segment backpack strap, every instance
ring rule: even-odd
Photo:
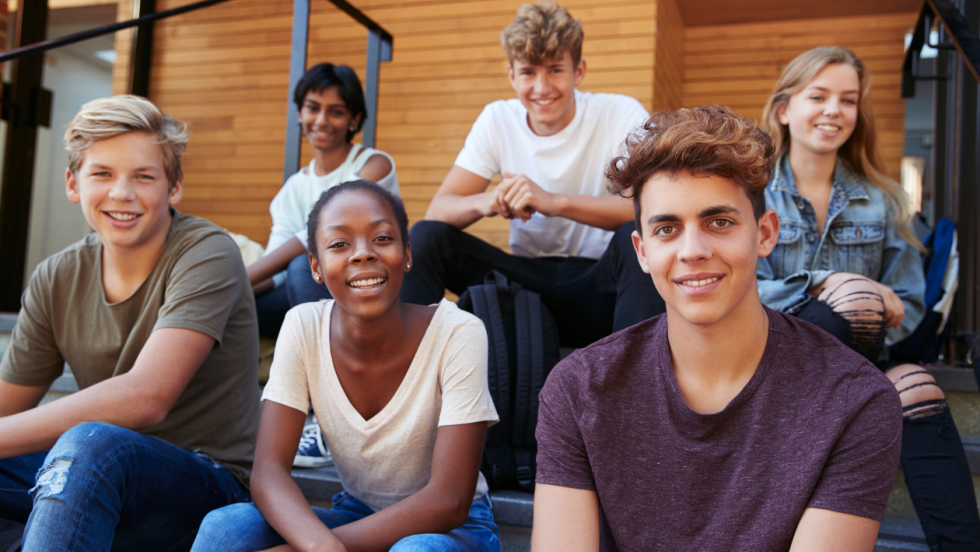
[[[488,285],[478,285],[469,287],[475,315],[484,321],[488,337],[488,384],[493,402],[502,417],[508,412],[510,407],[510,382],[508,361],[507,342],[496,287]],[[488,433],[488,444],[492,443],[496,444],[506,440],[508,436],[500,435],[491,427]]]
[[[516,379],[514,394],[514,411],[511,440],[512,445],[516,447],[525,447],[525,437],[529,428],[529,416],[531,399],[531,369],[534,362],[532,344],[533,339],[531,335],[535,330],[530,318],[529,307],[529,297],[532,293],[521,291],[515,295],[515,317],[517,358]],[[530,426],[532,433],[534,427]]]
[[[557,359],[556,357],[550,364],[546,358],[546,339],[544,334],[545,322],[543,314],[545,307],[542,305],[540,295],[536,294],[529,294],[528,303],[528,310],[530,326],[534,331],[530,332],[531,359],[530,376],[530,401],[526,431],[524,438],[524,447],[536,447],[535,431],[538,419],[539,403],[538,398],[547,376]]]
[[[533,491],[536,468],[535,458],[536,444],[534,433],[536,427],[538,406],[538,395],[544,380],[544,340],[542,324],[540,296],[536,293],[521,290],[516,293],[515,302],[515,322],[517,333],[517,372],[512,435],[511,442],[514,447],[515,474],[518,486],[526,491]]]

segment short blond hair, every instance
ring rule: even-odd
[[[566,9],[551,1],[543,1],[533,4],[525,4],[520,7],[514,20],[501,34],[501,44],[508,57],[508,61],[512,64],[515,59],[535,65],[542,64],[546,59],[559,57],[568,50],[576,67],[581,59],[584,35],[581,25],[581,20],[574,20]]]
[[[164,114],[155,104],[144,98],[131,95],[120,95],[107,98],[97,99],[86,103],[68,126],[64,137],[69,160],[69,169],[74,175],[80,168],[86,151],[96,142],[131,132],[145,132],[155,136],[162,149],[164,169],[171,188],[183,175],[179,159],[185,152],[189,135],[186,124]]]

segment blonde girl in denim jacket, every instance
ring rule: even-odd
[[[911,232],[909,200],[901,186],[886,176],[878,149],[870,90],[871,78],[862,62],[850,50],[840,47],[820,47],[801,54],[786,66],[762,115],[762,126],[772,136],[778,162],[766,194],[767,206],[776,210],[780,221],[779,241],[772,254],[758,262],[757,274],[760,297],[769,307],[790,313],[821,327],[881,367],[899,390],[905,414],[901,463],[913,503],[932,551],[977,550],[980,545],[980,525],[969,467],[942,390],[923,368],[913,364],[897,365],[882,360],[884,348],[911,334],[924,315],[924,279],[920,254],[922,246]]]

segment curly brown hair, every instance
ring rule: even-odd
[[[625,154],[614,159],[606,173],[611,182],[609,189],[612,193],[633,199],[637,229],[641,230],[640,209],[640,197],[644,184],[656,174],[688,171],[696,175],[716,175],[734,182],[744,188],[752,204],[754,215],[757,221],[766,210],[764,191],[772,175],[774,166],[774,147],[769,135],[758,127],[754,121],[740,117],[731,110],[717,105],[655,112],[646,123],[627,138]]]
[[[581,56],[584,35],[580,20],[574,20],[566,9],[551,1],[544,1],[533,4],[525,4],[520,7],[514,20],[501,32],[501,44],[508,57],[508,61],[512,64],[515,59],[534,65],[540,65],[547,59],[561,57],[566,50],[570,53],[574,66],[578,66]]]

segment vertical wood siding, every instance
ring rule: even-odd
[[[150,97],[167,112],[190,122],[193,132],[185,162],[185,193],[181,208],[265,244],[271,223],[267,207],[281,183],[292,4],[291,0],[235,0],[156,24]],[[499,43],[500,31],[512,20],[521,0],[353,0],[354,4],[395,36],[394,61],[381,65],[377,146],[394,157],[403,195],[412,223],[421,219],[436,189],[454,161],[474,120],[487,102],[515,97],[506,77],[507,61]],[[561,3],[583,22],[588,73],[581,90],[630,94],[649,108],[653,107],[655,4],[649,0],[569,0]],[[363,79],[366,31],[325,1],[313,0],[308,64],[326,61],[351,65]],[[507,222],[488,218],[470,227],[470,231],[499,246],[507,246]],[[159,10],[186,4],[191,0],[157,0]],[[125,91],[125,79],[120,69],[116,91]],[[311,152],[306,148],[302,159],[308,163]]]
[[[899,13],[885,15],[782,21],[761,23],[692,27],[685,29],[683,103],[687,106],[717,104],[730,106],[746,117],[758,118],[782,70],[794,57],[811,48],[823,45],[841,45],[851,48],[866,65],[873,76],[872,97],[880,139],[879,143],[889,176],[899,179],[904,136],[904,101],[900,95],[900,74],[904,51],[904,34],[915,24],[917,13]]]
[[[781,69],[796,55],[819,44],[849,45],[866,62],[874,77],[873,96],[888,172],[897,178],[902,149],[904,104],[898,93],[904,33],[915,21],[915,13],[685,28],[675,0],[567,0],[561,3],[583,22],[588,73],[581,89],[596,92],[616,92],[634,96],[650,109],[718,103],[731,106],[746,116],[758,117]],[[185,163],[185,197],[181,208],[265,244],[271,224],[268,205],[280,187],[288,82],[292,0],[235,0],[156,24],[150,97],[167,112],[189,122],[193,133]],[[506,77],[507,62],[499,43],[499,32],[512,20],[521,0],[354,0],[354,4],[395,35],[394,61],[382,64],[378,120],[378,147],[393,155],[411,221],[420,220],[443,177],[451,166],[475,118],[488,102],[515,97]],[[366,31],[325,1],[313,0],[308,65],[324,61],[351,65],[363,79]],[[469,231],[501,247],[507,247],[507,222],[497,218],[478,221]],[[116,92],[124,92],[128,75],[128,31],[117,33],[119,60],[114,75]],[[160,10],[187,4],[191,0],[157,0]],[[120,19],[130,17],[130,0],[120,0]],[[303,162],[307,164],[312,154],[304,143]]]
[[[682,88],[683,80],[684,24],[676,0],[656,0],[656,33],[655,44],[653,109],[657,110],[670,108],[675,109],[683,104]]]

